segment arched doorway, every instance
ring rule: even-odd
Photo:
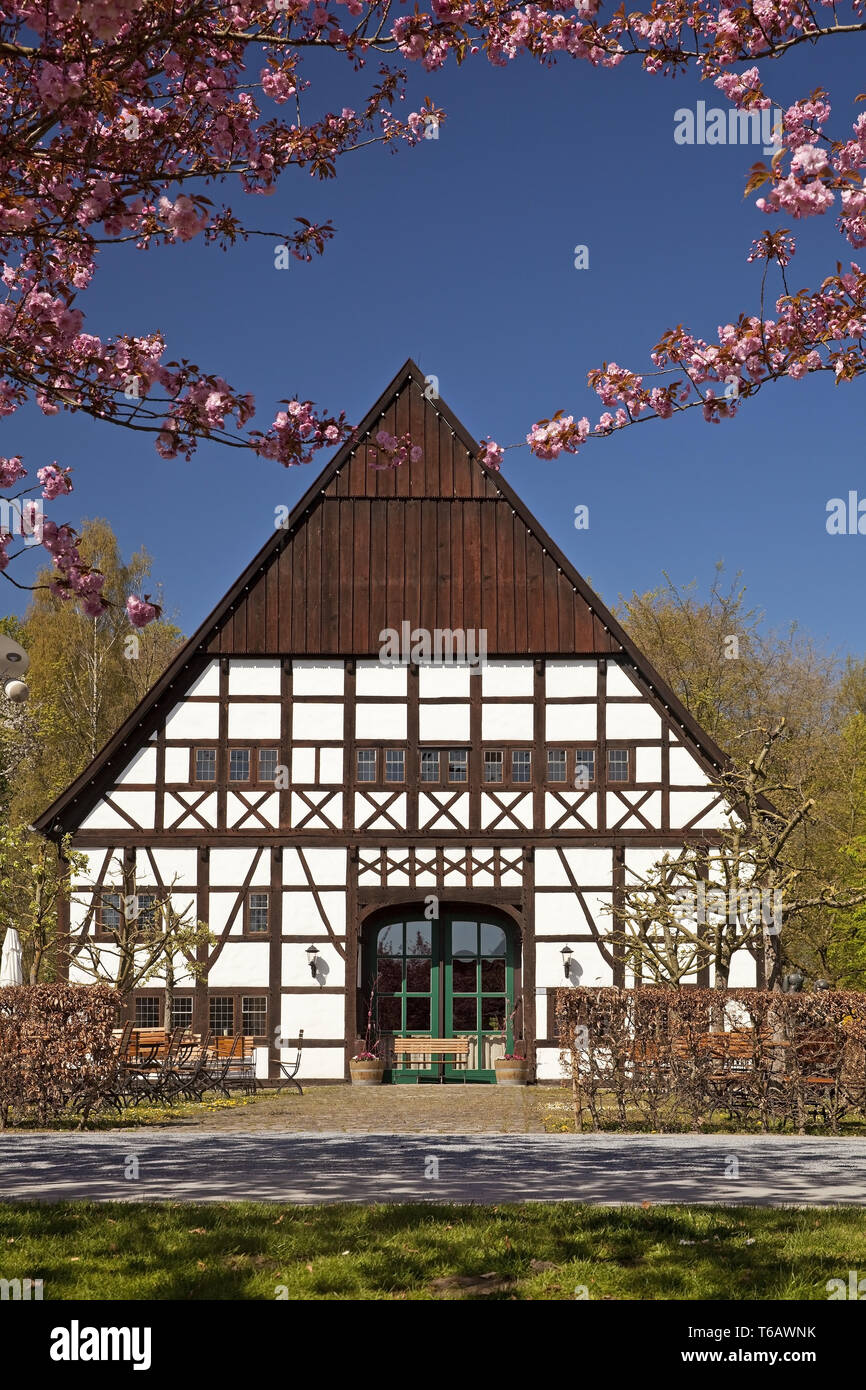
[[[512,919],[495,909],[463,907],[441,909],[438,919],[428,920],[416,909],[394,909],[377,913],[364,926],[364,975],[366,1000],[372,998],[373,1016],[379,1031],[386,1081],[446,1080],[495,1081],[494,1060],[514,1050],[515,974],[520,962],[519,933]],[[394,1065],[393,1038],[412,1036],[470,1039],[469,1065],[445,1062],[407,1067]]]

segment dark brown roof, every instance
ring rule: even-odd
[[[725,759],[634,646],[621,627],[503,479],[477,461],[479,446],[441,399],[429,400],[424,373],[410,359],[292,511],[284,529],[277,530],[115,735],[82,774],[36,821],[37,830],[58,835],[61,821],[74,824],[87,813],[108,765],[127,761],[208,658],[216,656],[376,656],[380,647],[379,632],[409,622],[412,628],[486,630],[489,657],[622,655],[634,664],[709,761],[717,765]],[[423,446],[423,459],[396,469],[370,468],[367,444],[381,427]]]

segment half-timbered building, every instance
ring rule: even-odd
[[[502,477],[478,462],[479,446],[410,361],[99,756],[39,819],[38,829],[56,839],[69,832],[88,869],[76,875],[67,926],[73,941],[84,933],[95,949],[127,883],[142,897],[171,893],[176,908],[210,924],[198,976],[176,975],[172,1022],[278,1040],[291,1050],[304,1030],[303,1079],[343,1080],[364,1029],[370,990],[386,1050],[393,1035],[469,1036],[469,1077],[492,1081],[494,1060],[521,1037],[542,1081],[559,1075],[552,992],[565,984],[630,983],[616,946],[616,906],[630,874],[644,872],[669,848],[716,837],[726,810],[712,784],[723,758]],[[396,469],[372,468],[369,443],[382,428],[422,446],[422,458]],[[139,1022],[164,1025],[164,991],[155,978],[132,1001]],[[736,959],[731,984],[755,984],[755,963],[744,951]],[[458,651],[462,634],[464,662],[442,661],[437,646]],[[709,984],[709,966],[694,979]]]

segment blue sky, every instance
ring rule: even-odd
[[[406,112],[429,95],[449,113],[438,139],[392,154],[375,147],[342,159],[336,180],[322,185],[301,172],[285,178],[273,199],[229,198],[253,227],[283,226],[296,215],[335,222],[338,234],[321,259],[277,272],[270,245],[258,237],[226,254],[197,241],[172,249],[110,251],[82,303],[92,333],[164,331],[174,358],[186,357],[256,395],[261,428],[271,422],[278,399],[297,394],[358,421],[408,355],[439,378],[441,394],[472,433],[510,444],[522,440],[532,422],[559,409],[594,420],[603,408],[586,384],[586,371],[606,360],[645,370],[650,349],[665,329],[682,321],[702,337],[759,302],[760,267],[745,264],[751,242],[767,225],[792,227],[799,246],[788,275],[791,289],[814,285],[852,255],[828,217],[804,223],[764,218],[742,191],[758,147],[677,147],[673,113],[700,100],[725,107],[724,97],[694,77],[650,78],[631,62],[605,73],[567,60],[546,71],[524,60],[499,70],[477,57],[433,75],[411,65]],[[553,462],[538,462],[525,447],[507,453],[503,473],[604,599],[657,586],[665,569],[676,582],[709,585],[717,558],[746,579],[750,599],[775,627],[796,621],[834,648],[863,655],[866,645],[863,593],[866,536],[828,536],[825,527],[827,499],[865,491],[863,381],[839,388],[823,378],[767,388],[731,422],[709,427],[697,415],[639,426]],[[190,633],[227,589],[272,528],[275,505],[296,501],[319,466],[292,469],[206,444],[190,462],[160,460],[149,438],[68,414],[47,419],[29,408],[0,422],[0,454],[22,454],[29,471],[55,459],[74,468],[75,494],[46,513],[56,519],[109,518],[126,553],[146,545],[170,615]],[[775,64],[769,89],[783,104],[821,84],[832,92],[835,134],[848,132],[861,82],[852,45],[837,41]],[[359,104],[366,83],[342,59],[318,54],[308,111]],[[27,598],[3,585],[0,612],[22,612]],[[590,506],[590,529],[574,530],[574,507]],[[589,247],[589,270],[573,268],[577,244]]]

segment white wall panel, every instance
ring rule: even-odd
[[[144,746],[131,760],[121,772],[115,775],[115,781],[119,784],[129,783],[154,784],[156,779],[156,748],[149,746]]]
[[[219,732],[219,704],[215,701],[191,702],[178,702],[167,717],[165,723],[165,734],[168,739],[187,739],[194,741],[217,739]]]
[[[582,661],[547,661],[545,671],[545,683],[546,695],[551,698],[586,697],[593,697],[597,695],[598,683],[598,668],[596,659]]]
[[[407,710],[404,704],[357,703],[355,730],[357,740],[404,740],[407,736]]]
[[[186,747],[165,747],[165,779],[166,783],[190,785],[190,749]]]
[[[420,665],[419,670],[418,683],[419,697],[423,699],[440,698],[448,698],[469,699],[471,684],[471,673],[468,667],[462,667],[454,665]]]
[[[110,793],[111,800],[117,807],[134,821],[137,826],[143,829],[153,829],[155,822],[155,793],[151,791],[126,791],[118,790]]]
[[[269,981],[269,942],[236,941],[228,940],[208,976],[208,988],[245,988],[258,989],[267,988]]]
[[[300,943],[284,943],[282,947],[282,982],[283,986],[308,987],[313,983],[306,953],[306,946]],[[345,961],[330,941],[322,943],[321,939],[315,942],[319,953],[317,962],[319,982],[330,987],[345,987]],[[338,1036],[343,1036],[342,1026]]]
[[[185,693],[188,696],[208,696],[219,697],[219,664],[217,660],[212,660],[206,666],[203,671],[187,689]]]
[[[213,848],[210,853],[210,883],[241,886],[245,881],[256,851],[251,847]],[[268,886],[270,882],[270,854],[266,850],[261,856],[251,881],[251,886]]]
[[[292,738],[296,740],[339,740],[343,738],[344,725],[343,704],[308,703],[294,703],[292,707]]]
[[[302,995],[298,994],[283,996],[282,1001],[281,1024],[285,1036],[295,1037],[300,1029],[304,1030],[306,1039],[343,1038],[345,1030],[344,995],[311,993]],[[315,1048],[314,1053],[305,1054],[315,1060],[308,1063],[311,1075],[322,1075],[315,1059],[320,1050]],[[308,970],[307,979],[312,983]],[[342,1075],[342,1065],[338,1074]]]
[[[458,743],[467,742],[470,737],[470,707],[468,703],[451,703],[453,704],[419,705],[419,737],[421,741],[450,742]]]
[[[593,742],[597,735],[597,706],[593,704],[565,704],[557,705],[547,704],[546,709],[546,742]]]
[[[632,703],[618,704],[609,702],[606,706],[606,735],[609,740],[624,739],[661,738],[661,718],[648,704]]]
[[[316,885],[336,885],[345,884],[347,869],[347,852],[345,848],[305,848],[303,854],[313,881]],[[286,846],[283,852],[283,884],[307,886],[308,880],[299,858],[298,851]]]
[[[670,749],[669,753],[670,781],[671,785],[705,785],[708,780],[707,775],[697,760],[687,748],[677,746]]]
[[[656,782],[661,781],[661,748],[640,747],[635,750],[636,775],[634,779],[638,782]]]
[[[174,881],[191,887],[197,883],[198,871],[198,857],[196,849],[153,848],[151,852],[163,883],[167,886]],[[143,849],[139,848],[136,854],[136,880],[139,885],[153,885],[156,881],[147,855]]]
[[[487,740],[516,741],[531,741],[533,737],[533,704],[493,704],[485,703],[482,707],[482,739]]]
[[[508,661],[504,662],[487,662],[482,667],[482,696],[520,697],[532,696],[534,689],[534,663],[530,661]]]
[[[128,822],[101,799],[80,823],[80,829],[130,829]]]
[[[323,784],[342,784],[344,775],[343,762],[343,749],[326,747],[319,750],[320,767],[319,772],[319,781]]]
[[[246,695],[279,696],[281,692],[281,664],[279,660],[234,659],[230,660],[228,684],[229,696]]]
[[[609,661],[607,667],[606,688],[608,696],[633,696],[644,693],[629,671],[615,662]]]
[[[342,696],[344,689],[345,668],[342,661],[329,662],[320,660],[295,660],[292,665],[293,693],[299,695],[335,695]]]
[[[228,738],[233,739],[268,739],[279,740],[281,729],[281,707],[279,703],[244,703],[236,701],[229,704],[228,711]]]
[[[291,780],[296,783],[302,784],[311,784],[315,782],[315,748],[296,748],[292,750],[291,761]]]
[[[283,933],[289,935],[309,935],[318,939],[316,945],[323,936],[327,939],[327,928],[318,909],[313,892],[295,891],[283,893]],[[338,936],[344,935],[346,928],[346,906],[345,891],[322,891],[318,895],[325,915],[334,933]]]
[[[389,666],[378,661],[363,662],[359,661],[356,666],[356,696],[361,697],[376,696],[399,697],[406,698],[407,688],[407,666]]]

